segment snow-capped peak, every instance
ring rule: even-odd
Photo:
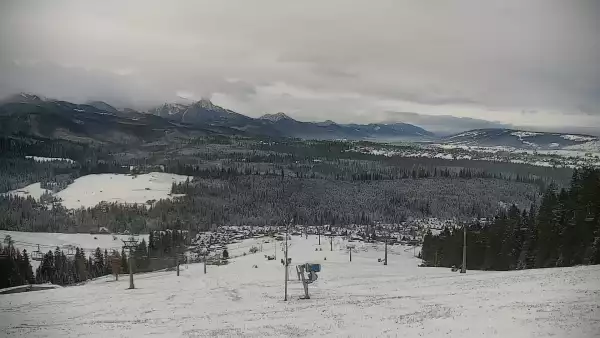
[[[266,114],[260,117],[260,119],[271,120],[269,121],[276,122],[282,120],[294,120],[283,112],[279,112],[275,114]]]
[[[13,95],[0,100],[2,102],[23,103],[31,103],[35,102],[46,101],[47,99],[38,95],[33,94],[29,93],[22,93],[14,95]]]
[[[195,105],[208,110],[218,110],[222,109],[222,108],[213,104],[209,99],[204,99],[204,98],[199,101],[195,103]]]
[[[149,112],[156,115],[163,116],[168,116],[181,114],[186,111],[189,107],[189,106],[183,104],[175,103],[166,103],[164,104],[149,111]]]

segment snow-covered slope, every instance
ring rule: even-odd
[[[41,188],[41,183],[37,182],[20,189],[16,189],[8,192],[5,194],[17,196],[25,198],[29,196],[39,201],[41,197],[44,193],[51,193],[51,191],[46,189]]]
[[[150,109],[149,113],[163,117],[167,117],[176,115],[180,115],[184,113],[189,107],[189,105],[180,104],[176,103],[166,103],[158,107]]]
[[[536,132],[508,129],[478,129],[464,132],[444,138],[442,143],[472,146],[503,146],[530,149],[560,149],[568,147],[572,147],[598,141],[598,137],[587,135],[582,135],[540,132]],[[596,150],[600,151],[600,147]]]
[[[291,240],[290,255],[293,265],[307,261],[321,263],[322,270],[317,281],[309,286],[311,300],[299,300],[303,292],[293,269],[290,274],[288,303],[283,301],[283,283],[284,269],[279,260],[283,255],[277,246],[277,261],[267,261],[263,255],[274,253],[272,242],[263,244],[263,252],[236,258],[227,266],[209,266],[207,275],[203,274],[202,264],[184,266],[179,277],[173,272],[160,272],[135,275],[136,290],[128,290],[128,278],[122,278],[117,282],[108,277],[80,286],[44,291],[1,296],[0,307],[0,332],[10,337],[146,337],[150,336],[175,337],[219,336],[226,337],[382,337],[387,336],[420,337],[594,337],[600,330],[600,283],[600,266],[546,269],[505,272],[482,272],[454,273],[444,268],[419,268],[410,247],[392,246],[388,266],[384,266],[376,260],[383,257],[382,247],[363,244],[357,247],[350,262],[343,242],[335,240],[333,253],[329,251],[329,242],[323,237],[321,251],[317,251],[317,238],[312,236],[307,239],[295,237]]]
[[[175,174],[153,172],[146,174],[136,175],[114,174],[96,174],[83,176],[77,179],[65,189],[53,195],[60,199],[62,204],[67,208],[93,207],[101,202],[131,204],[144,204],[149,201],[172,198],[181,195],[170,195],[172,182],[178,183],[186,181],[189,177]],[[7,193],[23,196],[30,195],[37,200],[46,190],[41,188],[38,182],[22,189],[14,190]]]
[[[283,119],[293,120],[293,119],[284,113],[280,112],[279,113],[273,114],[264,114],[264,115],[260,117],[260,119],[267,120],[272,121],[270,122],[275,122],[279,121]]]
[[[564,149],[571,150],[577,150],[581,151],[590,152],[600,153],[600,140],[596,140],[594,141],[590,141],[583,143],[565,147]]]

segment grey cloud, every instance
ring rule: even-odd
[[[470,0],[443,2],[392,0],[348,2],[344,0],[288,2],[269,0],[254,2],[243,0],[220,1],[188,0],[167,3],[157,0],[104,1],[90,2],[57,0],[3,2],[0,6],[0,91],[34,91],[47,96],[70,97],[81,100],[96,98],[140,105],[149,105],[177,99],[177,92],[191,93],[194,97],[214,97],[233,108],[252,114],[287,109],[298,117],[307,120],[327,114],[327,118],[340,121],[371,121],[385,117],[380,102],[388,101],[417,105],[419,109],[402,110],[477,119],[495,119],[504,124],[522,125],[540,115],[544,126],[564,126],[566,120],[575,127],[591,125],[600,128],[600,38],[600,5],[594,0],[508,0],[497,2]],[[318,99],[289,93],[279,96],[259,90],[278,83],[320,94]],[[13,60],[40,60],[38,65],[15,65]],[[497,110],[498,114],[490,117],[490,110]],[[537,111],[531,115],[521,111]]]
[[[425,129],[440,135],[449,135],[472,129],[499,128],[514,128],[513,125],[497,122],[471,118],[460,117],[456,117],[449,115],[441,115],[437,116],[420,114],[408,112],[388,112],[386,122],[406,122],[417,125]]]

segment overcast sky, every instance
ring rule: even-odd
[[[400,0],[254,1],[243,0],[137,1],[53,1],[1,1],[0,6],[0,95],[24,91],[55,98],[77,101],[100,99],[119,106],[133,106],[139,109],[167,101],[211,98],[215,103],[251,116],[282,111],[300,120],[333,120],[339,122],[357,122],[406,121],[432,128],[450,129],[456,124],[469,126],[515,126],[554,130],[562,128],[600,133],[600,0],[404,1]]]

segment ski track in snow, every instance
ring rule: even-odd
[[[117,283],[110,277],[104,277],[83,285],[51,290],[0,296],[0,337],[144,337],[148,336],[173,337],[239,336],[250,337],[313,337],[336,336],[377,337],[392,336],[415,337],[594,337],[600,333],[600,266],[593,266],[502,272],[468,271],[466,275],[453,272],[446,268],[418,268],[419,259],[412,257],[412,248],[390,245],[389,266],[384,266],[376,260],[383,257],[382,245],[360,244],[349,263],[344,241],[335,240],[333,253],[326,238],[322,238],[322,251],[313,251],[318,247],[316,235],[306,239],[294,235],[289,255],[294,260],[290,270],[289,301],[283,302],[283,268],[279,261],[283,254],[277,245],[277,261],[266,261],[264,254],[274,254],[273,242],[263,244],[263,251],[234,259],[228,266],[208,266],[208,274],[204,275],[202,264],[183,265],[180,278],[171,271],[135,275],[136,290],[128,290],[128,277],[123,275]],[[304,291],[295,274],[295,265],[307,261],[321,263],[323,268],[318,280],[309,286],[311,300],[299,300]],[[238,251],[251,245],[238,245]],[[262,242],[253,238],[252,243]]]

